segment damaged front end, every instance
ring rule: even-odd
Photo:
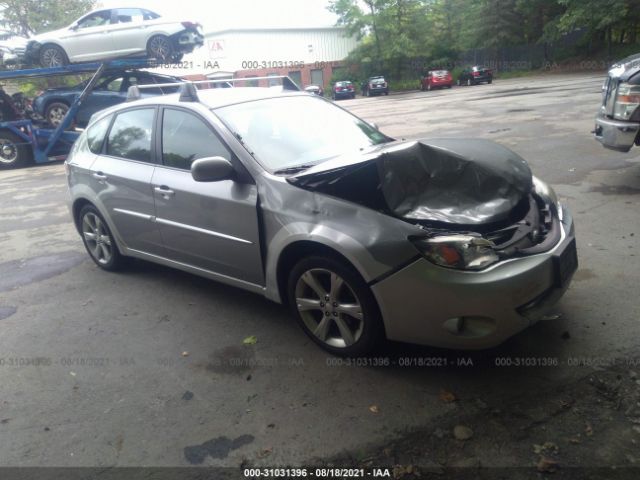
[[[548,186],[533,176],[525,160],[507,148],[486,140],[468,140],[439,139],[389,144],[378,148],[353,163],[337,158],[287,179],[293,185],[353,202],[395,217],[421,227],[426,234],[409,238],[423,256],[433,263],[446,268],[475,271],[484,269],[501,260],[548,251],[560,241],[560,210],[554,193]]]
[[[204,37],[202,33],[202,28],[200,24],[191,22],[182,22],[183,30],[171,36],[171,40],[175,51],[181,54],[185,54],[192,53],[196,48],[201,47],[204,43]]]

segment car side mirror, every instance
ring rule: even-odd
[[[234,168],[230,161],[220,156],[203,158],[194,161],[191,166],[191,173],[194,180],[200,182],[211,182],[232,179],[234,175]]]
[[[367,122],[369,125],[370,126],[376,130],[379,130],[379,128],[377,124],[378,123],[372,122]]]
[[[69,29],[73,31],[77,31],[79,29],[79,25],[78,24],[74,24],[69,27]]]

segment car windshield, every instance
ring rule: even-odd
[[[312,166],[344,154],[355,153],[367,147],[391,141],[392,140],[359,118],[320,98],[305,95],[258,100],[219,108],[214,111],[244,145],[267,169],[274,171]]]

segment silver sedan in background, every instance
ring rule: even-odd
[[[128,102],[96,114],[75,145],[66,163],[73,219],[91,258],[104,270],[117,270],[128,256],[156,262],[262,294],[273,301],[288,304],[305,332],[320,346],[333,354],[353,356],[371,352],[383,338],[450,348],[484,348],[494,346],[537,321],[566,290],[577,267],[573,220],[549,186],[532,175],[526,162],[514,152],[485,140],[434,139],[402,142],[388,137],[371,125],[319,96],[262,88],[196,90],[188,83],[182,93]]]

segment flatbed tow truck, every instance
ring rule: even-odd
[[[155,64],[154,60],[138,59],[118,59],[95,63],[75,64],[56,67],[8,70],[0,71],[0,82],[5,80],[41,78],[81,74],[93,74],[83,91],[71,106],[60,124],[55,128],[48,128],[31,119],[26,118],[22,119],[0,120],[0,169],[6,169],[26,166],[32,163],[39,164],[65,159],[80,132],[69,130],[78,111],[83,102],[90,93],[104,72],[113,69],[136,69],[153,68]],[[5,94],[4,103],[12,100]]]

